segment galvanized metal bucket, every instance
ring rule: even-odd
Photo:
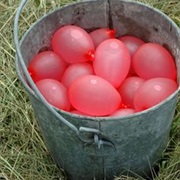
[[[156,42],[161,44],[171,51],[175,59],[177,68],[178,75],[177,79],[180,80],[180,31],[173,21],[161,12],[153,8],[137,2],[122,0],[111,0],[85,1],[67,5],[51,12],[40,19],[27,31],[20,42],[18,38],[18,25],[19,17],[27,0],[23,0],[18,8],[15,19],[14,28],[14,33],[16,49],[16,66],[19,77],[28,93],[46,144],[55,162],[64,169],[68,176],[72,180],[90,180],[94,179],[99,180],[110,180],[123,173],[137,174],[141,176],[145,176],[149,174],[151,167],[156,163],[167,144],[168,140],[170,127],[172,122],[177,100],[178,93],[180,88],[164,101],[156,106],[145,111],[124,117],[102,118],[104,117],[86,117],[72,114],[55,108],[49,105],[39,92],[33,82],[27,71],[26,67],[32,57],[45,47],[50,47],[50,40],[54,32],[60,27],[67,24],[74,24],[82,27],[89,31],[101,27],[109,27],[115,29],[119,36],[126,34],[138,36],[146,41]]]

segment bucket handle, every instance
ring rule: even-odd
[[[115,147],[113,143],[105,138],[102,139],[102,133],[100,130],[92,128],[83,127],[79,127],[79,129],[75,126],[69,122],[63,117],[51,106],[49,104],[40,92],[34,83],[34,82],[29,74],[26,66],[23,60],[23,57],[22,57],[20,45],[18,33],[19,31],[19,18],[22,11],[28,0],[22,0],[19,6],[15,15],[14,24],[14,39],[16,52],[17,58],[21,67],[22,67],[23,71],[25,77],[29,83],[32,89],[40,100],[41,100],[48,109],[49,110],[54,113],[54,114],[59,120],[76,133],[78,137],[82,142],[87,143],[92,143],[97,145],[99,150],[102,145],[110,146],[114,148],[112,149],[115,149]]]

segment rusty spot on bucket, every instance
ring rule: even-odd
[[[157,27],[153,26],[153,30],[156,32],[160,31],[159,30]]]
[[[81,21],[85,14],[85,9],[81,6],[82,7],[78,7],[74,8],[72,15],[72,23],[70,24],[74,24],[78,25]]]
[[[40,53],[44,51],[51,51],[52,50],[51,47],[45,46],[46,47],[43,47],[37,52]]]

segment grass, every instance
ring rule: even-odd
[[[15,69],[14,57],[15,51],[13,37],[13,25],[14,15],[21,0],[1,0],[0,3],[0,76],[0,180],[65,180],[67,179],[62,170],[59,170],[52,160],[45,146],[30,103],[24,88],[18,79]],[[180,179],[180,110],[180,101],[178,101],[176,112],[173,123],[171,127],[170,141],[167,149],[162,156],[162,162],[158,164],[159,170],[158,176],[155,176],[154,179],[159,180],[176,180]],[[23,13],[20,23],[20,32],[25,32],[28,27],[37,19],[44,14],[58,6],[61,6],[73,1],[67,0],[54,0],[50,1],[40,0],[35,0],[30,2],[29,2]],[[180,26],[180,4],[179,0],[143,0],[140,2],[144,2],[153,6],[159,9],[165,13],[171,18]],[[115,180],[132,180],[133,178],[122,176],[120,177],[116,177]]]

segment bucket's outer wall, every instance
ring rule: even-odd
[[[173,117],[177,99],[177,93],[157,107],[138,115],[121,118],[108,119],[88,118],[84,119],[80,116],[71,115],[60,110],[59,113],[78,128],[81,126],[98,129],[103,132],[105,136],[115,145],[116,148],[103,146],[99,149],[93,144],[85,144],[78,138],[76,134],[67,127],[51,112],[47,108],[28,88],[23,75],[23,71],[18,64],[19,69],[17,69],[21,79],[27,89],[43,135],[46,144],[55,162],[64,169],[71,180],[90,180],[94,179],[99,180],[105,179],[109,180],[113,179],[114,175],[118,175],[126,170],[130,170],[141,175],[150,171],[150,166],[154,164],[158,159],[163,150],[167,144],[170,127]],[[109,6],[107,1],[96,1],[77,3],[62,8],[49,14],[36,23],[25,36],[22,42],[21,49],[25,63],[28,64],[31,58],[40,50],[50,46],[50,40],[54,32],[60,27],[66,24],[75,24],[88,30],[92,30],[101,27],[108,27],[115,28],[116,32],[120,35],[128,34],[137,36],[147,41],[156,42],[166,46],[172,53],[176,60],[178,74],[180,71],[179,63],[180,57],[179,47],[180,37],[178,30],[163,16],[151,9],[137,3],[114,0],[111,0]]]

